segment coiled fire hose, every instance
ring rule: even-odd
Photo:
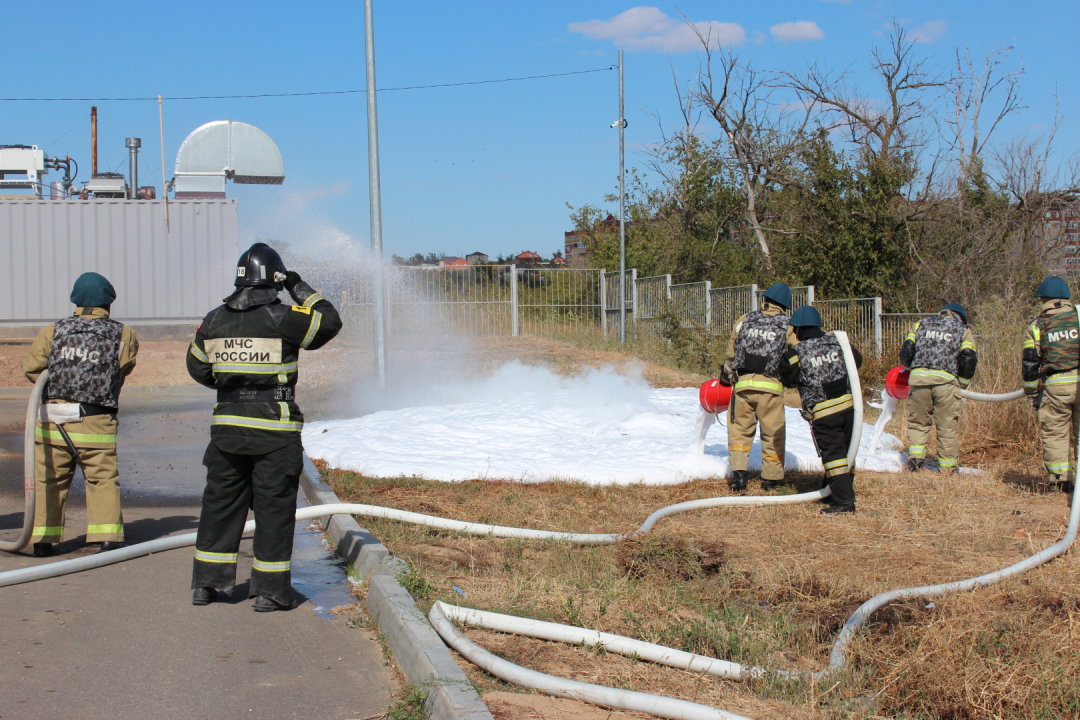
[[[37,416],[45,384],[48,378],[49,372],[46,368],[38,378],[32,389],[27,408],[24,436],[24,516],[22,532],[16,541],[0,541],[0,550],[8,552],[17,552],[26,546],[32,536],[36,501],[36,480],[35,435],[37,423]]]

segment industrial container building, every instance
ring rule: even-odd
[[[0,326],[42,326],[72,313],[69,297],[73,281],[83,272],[96,271],[110,280],[118,292],[111,316],[124,323],[137,325],[196,324],[232,290],[239,243],[237,199],[168,201],[168,226],[164,200],[0,199]]]

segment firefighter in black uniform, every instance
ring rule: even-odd
[[[786,351],[780,367],[781,379],[786,387],[798,387],[802,406],[801,415],[808,421],[825,470],[823,487],[831,487],[830,506],[821,511],[826,514],[855,512],[855,497],[853,487],[853,475],[848,466],[848,453],[854,427],[854,408],[849,379],[841,345],[833,336],[822,331],[820,314],[812,306],[802,306],[793,313],[789,324],[794,328],[798,343]],[[853,346],[852,351],[857,367],[861,366],[862,355]]]
[[[254,558],[249,594],[258,613],[291,608],[291,559],[296,498],[302,465],[301,432],[304,418],[294,400],[299,349],[314,350],[326,344],[342,327],[336,309],[304,282],[296,272],[286,270],[278,253],[264,243],[256,243],[239,258],[235,282],[237,290],[204,318],[187,355],[187,369],[195,381],[218,390],[209,443],[203,460],[208,472],[197,538],[192,583],[194,606],[212,603],[219,591],[233,591],[238,551],[248,509],[254,509],[256,527],[253,544]],[[296,304],[291,306],[280,303],[278,292],[284,286]]]

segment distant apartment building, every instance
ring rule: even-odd
[[[1045,211],[1039,234],[1040,253],[1048,273],[1067,278],[1080,278],[1080,198],[1069,198]]]
[[[582,267],[588,264],[589,256],[588,241],[589,233],[575,230],[564,232],[564,256],[568,265]],[[619,227],[619,220],[609,213],[605,219],[598,224],[596,232],[617,232]]]
[[[489,264],[489,256],[477,250],[476,252],[466,255],[465,260],[471,265],[484,265]]]

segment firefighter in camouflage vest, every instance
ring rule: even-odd
[[[52,545],[63,540],[67,496],[78,464],[83,470],[86,487],[87,517],[86,542],[102,542],[102,552],[125,546],[116,447],[118,399],[125,377],[135,368],[138,342],[133,330],[110,318],[110,307],[117,294],[108,279],[89,271],[75,281],[70,299],[76,305],[74,314],[42,329],[32,344],[24,361],[24,375],[33,383],[46,368],[49,372],[36,431],[36,505],[32,540],[34,556],[53,555]]]
[[[1076,440],[1078,431],[1077,388],[1080,359],[1080,335],[1076,310],[1070,301],[1071,293],[1065,281],[1053,275],[1043,281],[1036,292],[1042,304],[1041,312],[1028,327],[1024,338],[1022,354],[1022,381],[1024,390],[1038,414],[1042,434],[1044,464],[1050,476],[1050,481],[1066,492],[1071,492],[1075,475]]]
[[[848,467],[848,453],[854,429],[854,407],[849,376],[841,345],[833,336],[822,331],[822,320],[817,310],[811,306],[802,306],[793,313],[790,324],[794,329],[798,343],[787,350],[782,359],[780,373],[785,386],[799,389],[803,418],[809,422],[815,443],[823,464],[825,477],[822,487],[832,487],[831,495],[826,500],[830,506],[821,511],[826,514],[855,512],[855,497],[853,487],[853,469]],[[861,367],[862,355],[852,346],[856,367]]]
[[[899,360],[904,367],[909,368],[908,466],[911,471],[922,469],[932,426],[936,422],[937,430],[938,463],[941,473],[955,472],[959,465],[959,424],[962,401],[961,391],[970,384],[977,366],[977,354],[974,335],[967,326],[967,316],[962,306],[951,302],[937,314],[917,322],[907,336],[899,352]]]
[[[719,379],[722,384],[734,387],[728,415],[728,439],[729,461],[732,472],[728,487],[734,491],[746,490],[749,456],[755,434],[760,423],[762,457],[761,489],[773,489],[784,479],[785,431],[784,388],[780,378],[780,363],[785,350],[796,341],[785,314],[793,301],[791,291],[786,284],[776,283],[765,291],[763,309],[746,314],[736,321],[728,348],[727,358]]]
[[[207,474],[193,565],[192,604],[204,606],[215,600],[218,591],[233,591],[239,547],[249,507],[254,510],[256,525],[249,596],[255,598],[254,611],[265,612],[291,608],[291,561],[297,494],[303,454],[301,439],[304,418],[294,399],[300,349],[315,350],[329,342],[343,326],[335,308],[291,270],[287,272],[278,253],[264,243],[256,243],[240,257],[236,270],[236,291],[204,318],[187,355],[187,371],[197,382],[217,390],[209,443],[203,459]],[[283,305],[277,295],[282,288],[288,291],[296,305]]]

